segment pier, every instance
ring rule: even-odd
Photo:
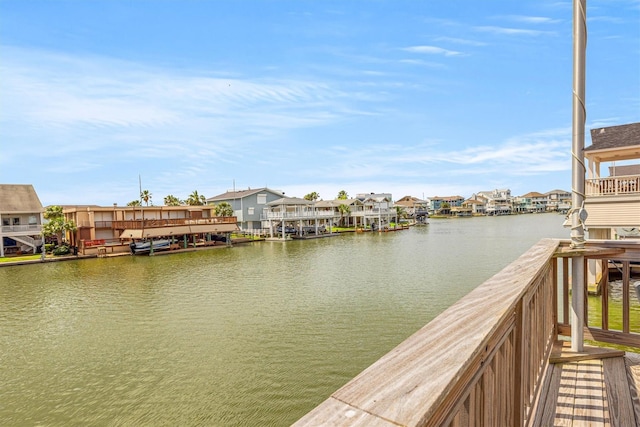
[[[569,242],[545,238],[500,272],[475,289],[334,393],[294,425],[298,427],[323,425],[342,426],[536,426],[561,425],[634,426],[640,422],[640,404],[637,397],[640,383],[640,332],[631,330],[631,319],[629,283],[630,275],[623,278],[622,325],[621,330],[614,330],[607,315],[614,310],[606,297],[602,298],[602,322],[598,325],[589,324],[587,317],[587,301],[585,296],[585,328],[578,333],[594,343],[579,352],[566,351],[571,332],[569,267],[573,256],[584,257],[585,264],[591,260],[606,262],[612,258],[623,262],[627,272],[630,262],[640,260],[640,242],[601,241],[591,242],[579,253],[569,248]],[[613,351],[596,347],[597,343],[624,345],[633,352]]]

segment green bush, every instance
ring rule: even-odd
[[[53,254],[56,255],[66,255],[70,253],[70,249],[69,246],[65,245],[59,245],[61,246],[57,246],[53,251]]]
[[[45,251],[46,253],[50,253],[54,250],[55,246],[55,244],[51,243],[47,243],[49,244],[45,244]]]

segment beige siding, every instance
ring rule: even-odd
[[[588,215],[585,225],[588,227],[636,227],[640,226],[640,200],[636,200],[613,203],[605,201],[599,201],[587,200],[585,205]]]

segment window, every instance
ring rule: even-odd
[[[36,216],[32,215],[30,216],[28,221],[29,225],[35,225],[37,224],[37,220]]]
[[[249,207],[248,210],[248,215],[254,215],[255,208],[253,207]]]
[[[8,218],[3,218],[2,221],[2,225],[5,226],[9,226],[10,224],[10,219]]]
[[[20,225],[20,218],[13,218],[13,225]]]
[[[257,204],[266,204],[267,202],[267,195],[265,194],[258,194],[257,197]]]

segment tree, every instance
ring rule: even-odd
[[[348,205],[342,204],[338,206],[338,209],[341,215],[340,222],[342,226],[345,226],[345,221],[346,217],[348,217],[350,213],[350,209]]]
[[[152,198],[152,194],[148,191],[150,190],[143,190],[140,194],[140,199],[146,203],[146,206],[149,206],[149,202],[150,202]]]
[[[206,197],[203,195],[198,194],[198,190],[194,190],[189,196],[186,201],[187,205],[194,206],[206,205]]]
[[[228,217],[233,216],[234,212],[232,207],[229,203],[225,202],[222,202],[215,206],[215,212],[216,216]]]
[[[316,192],[312,192],[304,196],[304,199],[307,200],[311,201],[315,201],[320,197],[318,193]]]
[[[348,195],[346,191],[344,190],[342,190],[338,193],[337,198],[337,199],[341,200],[345,200],[348,199]]]
[[[173,195],[168,195],[164,198],[164,202],[166,206],[180,206],[182,203],[182,201],[175,196]]]
[[[58,245],[62,243],[64,235],[68,232],[75,232],[77,228],[74,222],[65,220],[62,208],[61,206],[48,206],[43,217],[49,221],[42,226],[42,233],[44,237],[56,236]]]
[[[133,207],[137,207],[141,206],[141,202],[138,200],[134,200],[127,203],[127,206]]]

